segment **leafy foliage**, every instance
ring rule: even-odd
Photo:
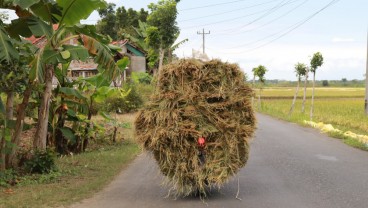
[[[264,76],[267,71],[267,68],[265,66],[261,65],[260,65],[257,67],[252,69],[252,71],[255,77],[258,77],[260,82],[264,84],[265,80],[265,77]]]
[[[151,11],[151,12],[147,19],[147,23],[152,27],[151,32],[148,33],[148,37],[147,41],[150,45],[155,46],[160,45],[160,47],[165,49],[171,46],[175,41],[177,37],[175,36],[179,33],[179,29],[176,22],[177,14],[176,1],[172,0],[161,0],[156,4],[151,3],[148,7]]]
[[[125,38],[127,34],[130,35],[135,35],[135,28],[139,27],[139,22],[146,22],[147,20],[148,12],[143,9],[139,11],[133,10],[132,8],[126,9],[123,5],[115,10],[115,4],[111,3],[105,8],[97,10],[101,18],[98,22],[96,26],[98,31],[102,34],[109,35],[112,39],[116,40],[120,38]],[[123,36],[120,34],[125,34]]]
[[[305,64],[301,63],[297,63],[295,66],[295,72],[298,78],[299,81],[303,75],[304,76],[305,76],[307,72],[307,68]]]
[[[310,63],[311,65],[311,72],[315,73],[316,69],[321,66],[322,66],[323,62],[323,57],[321,53],[319,52],[318,52],[314,54],[312,58]]]
[[[126,96],[122,96],[118,94],[109,98],[106,99],[105,103],[107,104],[107,108],[106,111],[110,112],[127,113],[136,111],[141,107],[143,106],[143,99],[139,92],[137,90],[136,86],[133,84],[126,84],[123,86],[123,90],[128,91],[130,92]]]
[[[46,150],[35,150],[34,154],[24,163],[25,170],[30,173],[48,173],[52,171],[56,170],[55,159],[55,155],[52,151]]]

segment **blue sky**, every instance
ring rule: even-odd
[[[251,69],[261,64],[266,66],[269,70],[266,75],[266,79],[275,79],[296,80],[294,72],[294,66],[297,62],[308,63],[311,55],[318,51],[322,53],[325,59],[324,64],[317,72],[316,76],[317,80],[362,79],[364,78],[367,52],[368,6],[367,0],[266,0],[203,0],[199,1],[189,0],[182,0],[178,5],[178,25],[181,30],[179,41],[188,37],[189,41],[175,51],[179,57],[191,57],[193,50],[202,50],[202,37],[196,33],[204,28],[207,33],[210,29],[211,34],[206,36],[206,52],[209,57],[237,63],[247,74],[251,74]],[[107,0],[119,6],[137,9],[146,8],[151,1],[156,4],[157,0]],[[93,24],[100,17],[94,12],[85,23]],[[307,21],[305,21],[331,2],[336,2]]]
[[[206,36],[206,52],[210,57],[238,63],[245,72],[250,74],[252,68],[261,64],[266,66],[269,70],[265,76],[269,79],[279,79],[296,80],[294,72],[294,65],[298,62],[309,63],[310,56],[319,51],[323,54],[325,61],[324,65],[316,72],[317,79],[363,79],[365,73],[368,18],[368,0],[341,0],[322,11],[304,24],[277,40],[273,40],[291,29],[293,25],[301,22],[327,5],[332,0],[227,0],[204,0],[200,1],[188,0],[182,0],[178,5],[178,24],[181,29],[181,35],[178,39],[190,38],[188,42],[175,52],[180,57],[191,57],[192,49],[201,50],[202,46],[202,37],[196,33],[204,28],[207,33],[209,29],[212,33]],[[124,1],[109,1],[130,8],[139,9],[154,1],[144,0],[128,0]],[[188,10],[189,8],[207,6],[208,7]],[[214,4],[221,4],[216,6],[208,6]]]

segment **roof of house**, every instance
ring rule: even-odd
[[[30,42],[38,47],[41,47],[42,45],[42,41],[44,41],[44,37],[46,36],[36,37],[33,35],[31,37],[25,38],[26,40],[30,41]],[[53,30],[57,30],[58,28],[58,24],[54,24],[53,26]]]
[[[127,49],[136,56],[146,57],[145,56],[145,52],[138,47],[133,44],[129,42],[130,41],[126,39],[124,40],[116,41],[112,42],[112,44],[122,46],[126,46]]]

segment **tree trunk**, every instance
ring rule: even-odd
[[[6,124],[11,120],[13,119],[13,108],[14,92],[10,91],[11,92],[7,92],[6,112],[4,123],[3,135],[0,139],[0,155],[1,153],[0,159],[1,161],[0,170],[3,171],[5,170],[7,165],[6,164],[6,143],[5,132],[7,129],[8,128]]]
[[[253,81],[252,88],[254,91],[255,88],[255,76],[254,74]],[[254,94],[252,97],[252,107],[254,107]],[[255,93],[256,92],[254,92],[254,93]]]
[[[159,67],[158,72],[160,76],[160,72],[162,71],[163,63],[164,56],[165,52],[165,49],[160,48],[159,55]]]
[[[18,105],[17,110],[17,116],[15,125],[14,132],[11,143],[13,144],[9,155],[7,159],[7,162],[8,166],[16,167],[15,160],[15,155],[16,149],[19,145],[20,141],[20,136],[22,132],[23,128],[27,105],[28,105],[30,96],[31,96],[32,92],[33,83],[28,83],[27,87],[23,94],[23,98],[22,103]]]
[[[43,150],[46,149],[46,143],[48,128],[48,121],[50,104],[50,100],[52,93],[52,89],[53,69],[53,65],[46,65],[45,78],[45,88],[39,110],[37,128],[33,144],[34,149],[39,149]]]
[[[258,102],[258,109],[261,109],[261,94],[262,88],[259,89]]]
[[[294,95],[294,96],[290,110],[288,116],[290,117],[294,109],[295,104],[297,95],[299,90],[300,84],[300,78],[299,76],[298,81],[296,91]]]
[[[311,107],[310,114],[310,119],[312,122],[313,118],[314,103],[314,97],[315,83],[315,71],[313,74],[313,82],[312,97]]]
[[[12,120],[13,118],[13,108],[14,96],[14,92],[7,92],[7,96],[6,109],[6,119],[8,120]]]
[[[0,171],[4,171],[6,168],[6,156],[5,152],[6,142],[5,136],[6,126],[6,122],[8,121],[4,120],[5,124],[4,122],[4,127],[2,128],[0,128],[1,133],[0,134],[0,156],[1,154],[0,158],[1,162],[0,160]]]
[[[1,153],[0,161],[1,159],[0,164],[0,171],[4,171],[6,169],[6,165],[5,148],[5,143],[6,145],[5,138],[5,131],[4,133],[5,128],[4,126],[4,129],[0,129],[1,130],[3,135],[0,139],[0,155]]]
[[[168,48],[168,62],[171,63],[172,61],[172,53],[171,48]]]
[[[302,105],[302,113],[306,112],[305,111],[306,94],[307,87],[308,75],[309,71],[308,68],[305,75],[304,90]]]

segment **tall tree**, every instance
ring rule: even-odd
[[[306,65],[302,63],[297,63],[295,66],[295,72],[298,80],[297,82],[297,86],[292,103],[289,113],[289,117],[290,117],[294,109],[296,99],[299,89],[302,75],[303,76],[305,76],[307,69]]]
[[[302,107],[301,112],[304,113],[305,111],[306,96],[307,90],[308,78],[310,69],[309,68],[308,66],[306,69],[306,72],[304,76],[305,77],[304,84],[304,89],[303,96]]]
[[[117,17],[116,17],[114,9],[116,5],[113,3],[109,3],[107,7],[99,9],[98,12],[101,18],[102,19],[98,21],[96,25],[97,29],[101,34],[108,35],[114,40],[118,39],[117,38],[117,32],[116,23]]]
[[[322,66],[323,62],[323,57],[321,53],[319,52],[318,52],[314,54],[310,62],[310,65],[311,71],[313,74],[313,85],[312,96],[312,100],[310,114],[310,120],[314,119],[313,118],[314,104],[314,100],[315,82],[315,77],[316,71],[318,67]]]
[[[145,22],[147,21],[148,11],[146,11],[142,8],[139,12],[131,8],[127,10],[124,6],[118,7],[115,11],[115,4],[109,3],[107,8],[101,9],[99,10],[99,14],[101,18],[97,23],[96,27],[98,32],[105,35],[109,35],[114,41],[120,38],[125,38],[120,35],[123,33],[133,35],[135,31],[134,31],[133,27],[139,27],[139,21]]]
[[[262,107],[261,106],[261,96],[262,88],[265,83],[265,73],[268,71],[266,67],[262,65],[257,66],[259,67],[253,68],[252,72],[253,70],[254,79],[255,81],[255,77],[258,77],[260,83],[259,87],[258,102],[258,108]]]
[[[149,26],[147,30],[147,36],[146,41],[152,48],[156,48],[159,52],[159,65],[158,72],[160,73],[161,69],[162,69],[165,51],[173,45],[176,39],[179,32],[179,28],[178,28],[176,20],[177,16],[177,2],[173,0],[161,0],[156,4],[151,3],[148,7],[151,11],[147,19],[147,22]]]

